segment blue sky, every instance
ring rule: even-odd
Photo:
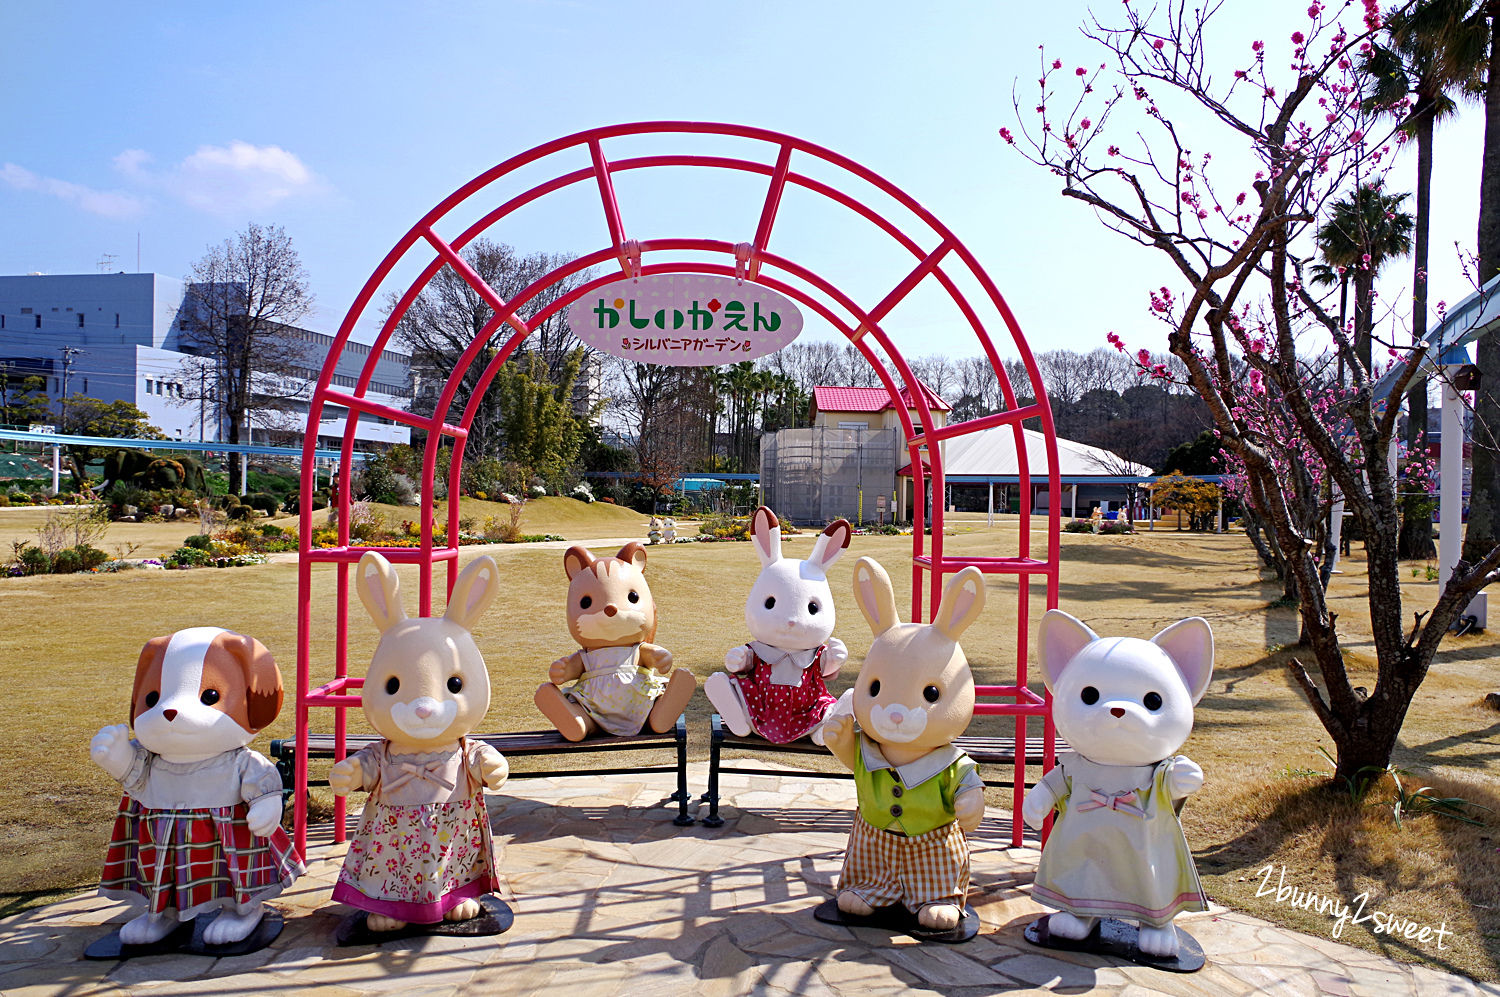
[[[724,120],[787,132],[842,153],[888,177],[943,219],[977,255],[1010,303],[1034,348],[1092,349],[1117,329],[1134,345],[1164,349],[1163,332],[1147,318],[1145,290],[1173,276],[1150,254],[1103,230],[1083,207],[1059,196],[1056,181],[1007,150],[996,130],[1015,123],[1009,95],[1018,76],[1023,103],[1031,103],[1040,43],[1068,62],[1101,59],[1077,34],[1085,3],[935,2],[606,3],[534,1],[493,3],[7,4],[0,8],[0,37],[11,39],[0,75],[0,273],[92,273],[105,253],[120,270],[142,269],[183,277],[204,249],[253,221],[285,226],[310,272],[319,307],[312,326],[332,331],[387,249],[430,207],[468,179],[505,158],[546,140],[596,125],[651,119]],[[720,183],[679,171],[670,177],[621,183],[620,196],[630,234],[749,238],[764,189],[756,182]],[[1473,243],[1482,112],[1474,107],[1438,134],[1432,297],[1455,301],[1467,292],[1451,245]],[[800,217],[788,203],[773,247],[807,260],[867,305],[881,298],[893,272],[860,226],[809,205]],[[559,199],[492,234],[526,251],[585,252],[606,242],[596,201]],[[971,336],[917,298],[892,331],[904,353],[977,353]],[[1232,33],[1269,33],[1267,11],[1283,10],[1293,28],[1305,3],[1228,1]],[[1401,264],[1388,293],[1406,286],[1410,265]],[[1415,165],[1406,161],[1395,183],[1408,186]]]

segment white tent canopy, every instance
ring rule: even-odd
[[[1020,470],[1014,428],[1007,426],[999,426],[955,438],[944,444],[943,467],[946,476],[1017,476]],[[1129,461],[1110,451],[1058,437],[1057,444],[1060,466],[1057,472],[1063,477],[1152,476],[1151,467]],[[1034,480],[1047,474],[1049,469],[1043,433],[1023,428],[1029,471]]]

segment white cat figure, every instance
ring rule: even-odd
[[[1040,860],[1033,898],[1060,911],[1047,922],[1050,935],[1071,939],[1087,938],[1101,916],[1139,922],[1138,948],[1147,954],[1168,959],[1179,952],[1179,938],[1171,920],[1180,912],[1206,910],[1206,902],[1177,814],[1181,801],[1203,785],[1203,769],[1177,752],[1192,729],[1194,706],[1205,693],[1212,673],[1213,637],[1207,621],[1194,617],[1171,625],[1149,641],[1133,638],[1100,638],[1080,621],[1058,610],[1049,610],[1040,625],[1040,650],[1045,684],[1053,695],[1053,714],[1058,733],[1074,749],[1059,756],[1057,764],[1025,798],[1022,815],[1030,827],[1039,828],[1054,808],[1059,814]]]

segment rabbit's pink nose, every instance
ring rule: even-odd
[[[178,711],[174,709],[167,709],[163,711],[164,718],[169,722],[173,721],[177,715]]]
[[[905,719],[903,715],[894,713],[890,713],[888,717],[891,723],[898,725],[902,723]]]
[[[607,604],[604,608],[603,612],[608,617],[612,617],[618,614],[618,608],[612,604]]]
[[[1115,707],[1110,709],[1110,713],[1116,718],[1122,718],[1126,712],[1123,708]]]
[[[432,707],[426,703],[422,703],[414,706],[413,711],[419,719],[425,719],[433,713]]]

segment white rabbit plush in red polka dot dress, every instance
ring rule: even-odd
[[[807,735],[821,745],[821,727],[837,704],[825,681],[837,674],[848,656],[843,642],[832,636],[836,620],[832,595],[826,574],[848,545],[852,532],[849,522],[837,519],[818,536],[807,560],[782,558],[780,522],[770,508],[761,506],[752,515],[752,540],[763,567],[746,602],[746,622],[753,641],[730,650],[724,659],[727,672],[712,674],[705,684],[706,694],[733,733],[743,736],[753,732],[775,743],[787,743]]]

